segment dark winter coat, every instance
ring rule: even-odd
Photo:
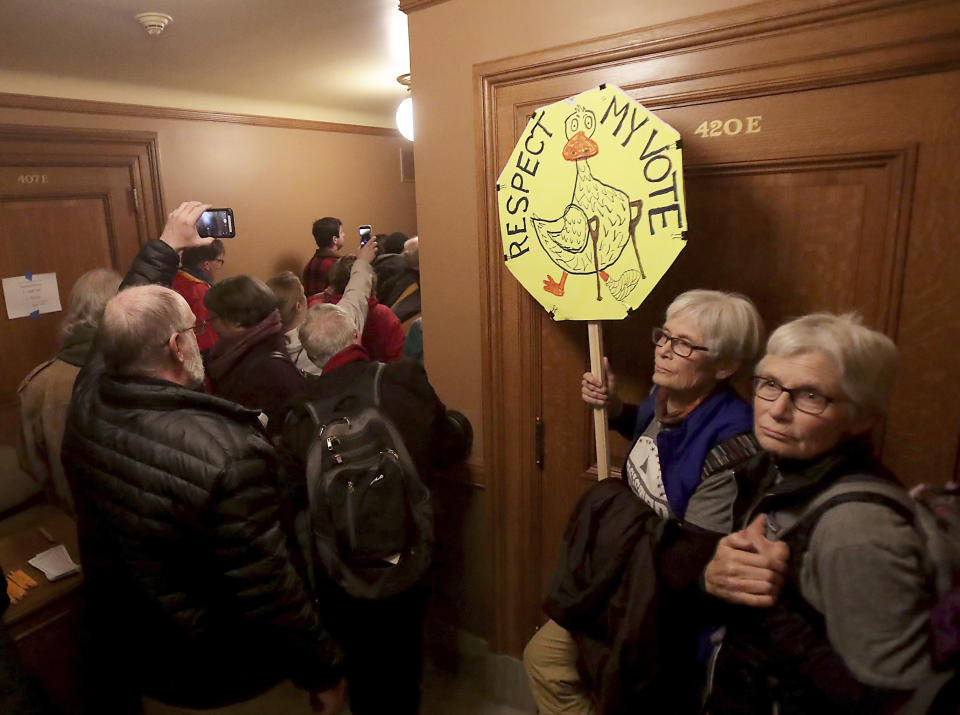
[[[104,373],[102,357],[96,355],[78,377],[65,433],[63,460],[76,500],[86,599],[104,667],[114,668],[115,687],[131,687],[165,701],[193,707],[215,706],[250,697],[283,678],[293,677],[306,687],[326,688],[340,678],[338,649],[330,641],[289,558],[285,533],[279,522],[278,462],[254,410],[159,379],[115,377]],[[176,255],[167,245],[151,240],[140,253],[124,285],[146,282],[168,283],[176,269]]]
[[[564,535],[560,561],[548,588],[544,609],[553,620],[570,632],[578,647],[578,669],[593,694],[600,713],[665,712],[696,712],[698,675],[694,645],[698,632],[708,621],[696,583],[701,569],[707,563],[719,536],[673,520],[663,521],[619,479],[606,479],[590,487],[575,506]]]
[[[283,405],[301,391],[304,385],[304,375],[290,359],[279,313],[276,309],[260,323],[247,329],[247,333],[239,338],[221,337],[206,355],[206,371],[214,394],[253,409],[262,410],[274,424],[281,419]]]

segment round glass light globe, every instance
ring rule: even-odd
[[[408,140],[413,141],[414,137],[413,110],[413,99],[409,97],[401,102],[396,112],[396,125],[401,134]]]

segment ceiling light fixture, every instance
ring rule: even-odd
[[[135,17],[146,30],[149,35],[154,36],[159,35],[173,19],[170,15],[157,12],[145,12],[136,15]]]
[[[399,105],[396,112],[396,121],[397,127],[401,134],[410,141],[414,141],[413,106],[413,101],[412,97],[407,97]],[[404,86],[408,92],[411,91],[412,83],[411,73],[406,73],[397,77],[397,82]]]

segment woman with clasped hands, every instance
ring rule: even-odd
[[[839,483],[871,480],[897,486],[896,479],[872,455],[868,433],[885,410],[894,381],[897,352],[891,339],[862,325],[855,315],[808,314],[782,326],[772,334],[753,381],[756,438],[765,451],[743,468],[739,482],[755,484],[760,496],[755,505],[736,519],[747,527],[722,539],[704,573],[707,593],[741,608],[729,609],[727,632],[720,649],[708,709],[711,714],[756,712],[843,714],[880,712],[908,694],[932,673],[928,627],[930,589],[923,566],[923,545],[915,529],[891,501],[850,497],[812,513],[807,505]]]
[[[730,386],[730,379],[743,369],[750,370],[761,345],[762,323],[752,302],[742,295],[706,290],[692,290],[678,296],[667,309],[664,326],[652,330],[655,364],[652,393],[639,405],[624,404],[615,392],[615,377],[605,357],[603,382],[588,372],[582,376],[582,398],[587,404],[607,408],[611,427],[633,441],[621,473],[633,494],[660,519],[685,520],[710,533],[728,534],[732,528],[730,502],[717,503],[711,475],[724,469],[731,460],[745,458],[758,451],[750,433],[753,421],[750,408]],[[525,649],[524,660],[534,697],[542,713],[597,713],[596,701],[607,702],[620,696],[591,692],[576,669],[578,650],[570,632],[551,619],[538,632]],[[690,643],[691,654],[697,649]]]

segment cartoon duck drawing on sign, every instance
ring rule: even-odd
[[[543,290],[559,297],[563,295],[568,274],[595,275],[597,283],[597,301],[602,300],[601,280],[605,282],[614,298],[622,302],[645,276],[637,246],[635,234],[642,212],[642,199],[631,201],[625,192],[599,181],[592,175],[588,160],[599,153],[598,144],[592,139],[597,123],[595,113],[578,104],[564,123],[567,142],[562,151],[563,159],[576,162],[576,175],[572,200],[559,218],[553,220],[531,217],[537,238],[549,257],[563,272],[558,283],[550,274],[543,282]],[[619,260],[628,242],[632,244],[639,269],[628,269],[615,278],[605,271]]]

